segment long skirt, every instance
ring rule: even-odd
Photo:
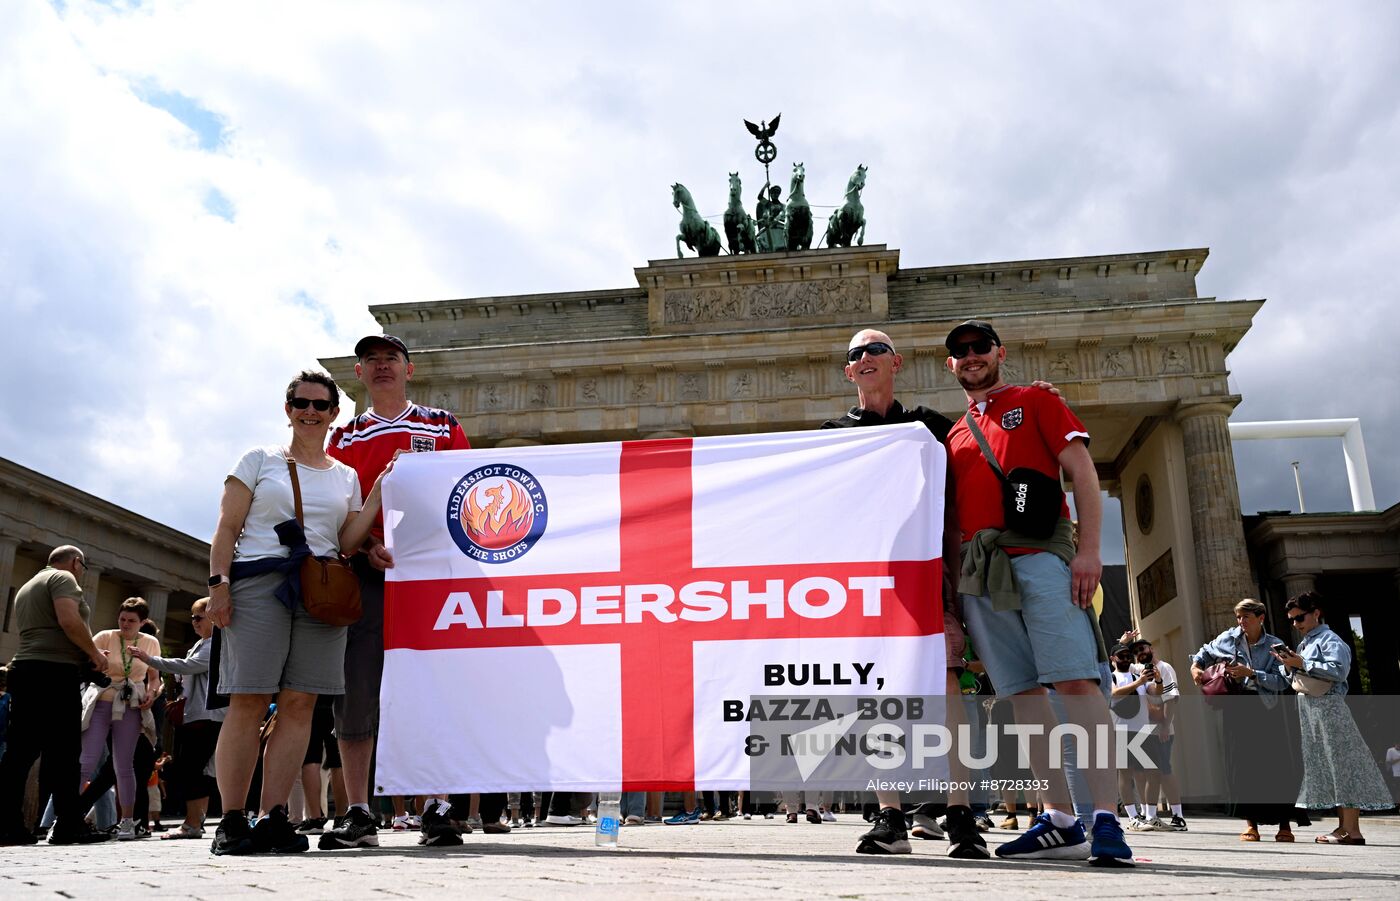
[[[1301,777],[1298,740],[1291,727],[1286,698],[1257,695],[1230,698],[1223,718],[1229,803],[1228,815],[1263,825],[1286,825],[1293,821],[1301,821],[1302,814],[1294,812],[1294,800]]]
[[[1298,698],[1299,720],[1302,733],[1304,776],[1296,804],[1307,809],[1324,809],[1336,807],[1382,810],[1395,806],[1377,765],[1357,727],[1343,694]]]

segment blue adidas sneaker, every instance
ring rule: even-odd
[[[1090,858],[1090,847],[1083,827],[1077,820],[1071,828],[1059,828],[1054,826],[1048,814],[1041,814],[1033,819],[1031,827],[1019,837],[998,847],[995,852],[998,857],[1014,859],[1038,859],[1083,860]]]
[[[1107,813],[1100,813],[1095,819],[1092,829],[1092,842],[1090,856],[1091,863],[1096,866],[1119,867],[1133,866],[1132,853],[1124,838],[1124,834],[1117,817]]]

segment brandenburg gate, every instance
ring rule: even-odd
[[[1087,424],[1102,486],[1122,500],[1129,586],[1137,619],[1165,658],[1177,660],[1233,622],[1231,608],[1242,597],[1257,594],[1248,563],[1227,419],[1240,398],[1227,388],[1227,359],[1264,301],[1199,298],[1195,278],[1208,256],[1207,248],[935,267],[903,267],[899,249],[872,245],[652,261],[635,270],[636,285],[619,289],[399,303],[370,308],[380,325],[410,346],[414,368],[412,399],[455,411],[475,448],[808,429],[847,410],[856,397],[842,370],[847,342],[857,328],[873,325],[889,333],[907,362],[897,385],[901,400],[958,415],[966,401],[946,367],[942,339],[955,323],[974,316],[992,321],[1007,345],[1007,381],[1052,380]],[[349,356],[322,361],[362,410],[367,401]]]

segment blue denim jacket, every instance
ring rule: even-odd
[[[1246,679],[1243,684],[1246,689],[1278,694],[1289,691],[1289,681],[1279,673],[1280,665],[1270,652],[1273,646],[1283,642],[1266,631],[1262,631],[1259,640],[1247,647],[1242,627],[1237,626],[1226,630],[1214,639],[1201,647],[1192,659],[1195,664],[1203,668],[1222,662],[1233,660],[1248,664],[1255,672],[1255,676]]]
[[[1352,650],[1328,625],[1320,624],[1302,638],[1296,651],[1304,661],[1303,672],[1308,675],[1335,683],[1325,696],[1346,695],[1348,691],[1347,679],[1352,661]],[[1278,670],[1288,679],[1289,671],[1281,664],[1277,664]]]

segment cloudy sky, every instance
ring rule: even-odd
[[[1210,246],[1202,295],[1269,300],[1230,362],[1242,420],[1361,416],[1380,507],[1400,501],[1399,305],[1392,271],[1400,235],[1400,7],[1392,3],[877,3],[597,3],[113,2],[0,2],[0,300],[9,337],[0,360],[0,455],[204,538],[212,531],[221,477],[243,448],[285,435],[279,397],[289,374],[377,329],[367,305],[422,299],[631,286],[633,266],[674,250],[670,182],[716,186],[702,206],[719,208],[725,171],[754,164],[740,121],[782,113],[781,159],[806,161],[812,200],[838,196],[855,162],[868,163],[869,240],[893,245],[912,266]],[[1244,510],[1297,508],[1289,460],[1300,459],[1309,510],[1350,508],[1339,441],[1313,440],[1238,446]]]

